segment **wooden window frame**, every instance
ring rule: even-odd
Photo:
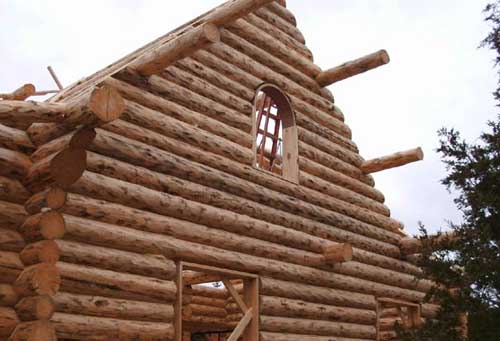
[[[298,136],[298,132],[295,115],[291,102],[285,92],[275,85],[267,83],[261,85],[256,89],[252,114],[252,120],[253,124],[252,131],[253,144],[252,148],[253,154],[253,167],[264,172],[277,176],[296,184],[299,184],[299,169]],[[257,166],[257,133],[258,129],[255,114],[257,110],[257,101],[259,92],[264,92],[266,95],[271,97],[280,110],[279,115],[281,119],[283,140],[282,143],[282,175],[276,174]]]
[[[380,322],[382,314],[384,308],[398,308],[401,318],[403,322],[403,327],[408,328],[418,328],[421,324],[421,305],[417,303],[410,302],[398,300],[390,298],[379,297],[377,298],[376,313],[376,341],[381,341],[380,334],[381,334],[380,327]],[[408,309],[408,316],[402,316],[401,308],[403,307]]]
[[[215,278],[223,282],[226,288],[244,314],[242,318],[233,331],[228,341],[236,341],[242,336],[244,341],[259,341],[259,277],[254,274],[247,273],[226,269],[187,262],[179,261],[177,264],[177,296],[175,308],[175,341],[183,341],[182,320],[182,301],[184,282],[182,274],[184,270],[191,270],[211,275]],[[244,284],[243,297],[241,297],[230,282],[230,279],[242,279]]]

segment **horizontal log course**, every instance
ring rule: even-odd
[[[40,296],[35,296],[25,297],[18,302],[15,307],[16,312],[18,316],[21,321],[49,320],[53,315],[55,311],[55,307],[54,302],[50,296],[46,295],[42,295]]]
[[[30,266],[25,268],[13,284],[14,289],[19,296],[23,297],[41,295],[47,295],[52,296],[59,290],[61,279],[58,270],[54,264],[43,263]]]
[[[292,333],[302,333],[306,331],[312,335],[336,336],[367,339],[374,339],[376,334],[375,326],[326,321],[291,318],[278,317],[268,316],[260,316],[260,330],[264,332]]]
[[[1,283],[0,284],[0,306],[3,307],[12,307],[18,302],[19,298],[17,294],[14,290],[11,284]]]
[[[0,307],[0,337],[9,337],[14,330],[17,324],[20,322],[18,317],[14,309],[6,307]]]
[[[36,146],[41,146],[51,141],[67,134],[72,130],[68,127],[64,126],[60,124],[50,123],[33,123],[25,130],[32,141]]]
[[[319,85],[323,87],[328,86],[334,83],[365,72],[383,65],[389,63],[390,59],[388,54],[384,49],[358,59],[347,62],[341,65],[322,72],[315,77]]]
[[[178,60],[188,56],[195,51],[202,49],[213,43],[220,41],[220,35],[217,26],[213,24],[205,24],[189,30],[157,48],[148,51],[144,53],[131,63],[129,66],[144,75],[151,75],[159,72],[166,67]]]
[[[266,8],[283,19],[290,23],[291,25],[296,26],[296,19],[294,15],[291,11],[286,8],[286,5],[283,4],[275,1],[275,2],[269,4]]]
[[[299,182],[303,177],[307,178],[306,174],[314,176],[318,178],[352,191],[381,203],[385,202],[385,198],[381,192],[369,185],[353,178],[310,159],[299,157],[299,165],[301,170]],[[308,150],[312,150],[310,146]]]
[[[116,299],[99,296],[93,296],[67,293],[63,292],[59,292],[52,298],[54,302],[57,312],[80,315],[88,315],[100,317],[106,317],[139,321],[162,322],[171,322],[174,317],[174,310],[172,304],[167,304],[144,302],[130,300]]]
[[[278,333],[266,332],[262,332],[258,335],[260,335],[260,341],[303,341],[305,336],[302,334]],[[366,339],[337,337],[332,338],[332,336],[317,336],[307,335],[307,340],[310,341],[369,341]]]
[[[0,228],[0,250],[7,251],[19,252],[24,248],[25,244],[24,240],[21,234],[16,231]]]
[[[302,44],[305,44],[305,40],[304,37],[298,28],[294,24],[289,22],[269,9],[265,7],[264,8],[260,8],[254,12],[258,16],[264,20],[278,28],[278,29]]]
[[[410,163],[418,161],[423,160],[424,156],[422,149],[420,147],[415,149],[414,149],[396,153],[383,157],[365,161],[360,168],[365,174],[377,172],[388,169],[401,166]]]
[[[55,154],[53,154],[33,164],[24,180],[25,185],[34,192],[40,191],[46,188],[46,184],[53,184],[62,188],[66,188],[77,180],[81,175],[85,168],[86,160],[86,154],[84,148],[73,148],[69,147]]]
[[[247,167],[223,158],[221,158],[211,153],[203,152],[184,144],[182,144],[148,130],[132,125],[120,121],[115,121],[106,128],[118,134],[126,136],[175,153],[176,154],[225,171],[238,176],[243,176],[247,179],[255,183],[278,190],[284,193],[297,196],[303,200],[312,201],[316,204],[319,204],[331,209],[337,209],[346,206],[336,201],[330,205],[330,199],[315,191],[313,192],[309,191],[305,188],[298,186],[294,186],[287,181],[280,181],[275,177],[266,176],[266,175],[252,167]],[[361,196],[353,197],[352,192],[348,191],[336,186],[343,198],[352,198],[357,202],[363,202],[363,206],[370,206],[370,199],[363,199]],[[235,155],[238,151],[232,152],[231,146],[227,145],[225,152]],[[316,186],[316,188],[322,191],[325,184],[323,181],[323,187]],[[353,211],[360,211],[358,209]]]
[[[16,327],[14,331],[8,341],[55,341],[57,340],[54,327],[51,323],[47,321],[40,321],[26,322],[19,323]]]
[[[33,151],[35,147],[26,132],[23,130],[18,129],[1,124],[0,125],[0,147],[16,151],[23,153],[28,154]]]
[[[19,180],[13,179],[8,177],[0,176],[0,200],[4,200],[10,202],[19,204],[23,204],[31,195],[28,191]]]
[[[203,296],[199,295],[192,295],[191,302],[189,303],[200,305],[210,306],[214,307],[225,308],[226,306],[226,300],[224,299],[208,297]]]
[[[122,72],[118,75],[121,79],[142,87],[149,87],[156,93],[166,99],[177,103],[199,113],[202,113],[214,119],[250,134],[252,128],[251,117],[251,111],[241,112],[230,108],[218,102],[206,97],[200,95],[196,92],[187,88],[178,85],[160,76],[154,75],[146,79],[142,78],[128,69]]]
[[[4,101],[0,101],[0,122],[11,123],[49,123],[60,124],[69,130],[79,125],[93,125],[100,124],[111,121],[119,117],[123,108],[123,103],[118,93],[113,89],[106,86],[97,87],[86,96],[83,96],[78,100],[66,103],[36,102]]]
[[[227,107],[249,116],[252,114],[253,106],[253,99],[247,100],[242,99],[223,88],[220,88],[214,85],[210,82],[191,73],[175,65],[173,65],[165,69],[160,75],[167,80],[197,93],[201,95],[226,106]]]
[[[311,51],[302,43],[287,34],[281,30],[276,26],[263,19],[257,15],[252,13],[242,18],[255,27],[259,28],[283,44],[289,49],[294,51],[311,61],[313,61],[313,55]]]
[[[398,243],[400,236],[388,230],[396,223],[380,215],[381,220],[387,220],[383,227],[372,225],[345,215],[338,214],[320,207],[303,202],[298,203],[295,199],[287,196],[279,195],[275,192],[250,182],[243,182],[237,178],[205,166],[183,159],[154,147],[106,132],[100,130],[96,139],[90,147],[91,150],[113,156],[122,160],[143,166],[156,171],[165,172],[175,175],[185,175],[188,168],[189,178],[201,184],[211,184],[218,185],[219,190],[236,194],[244,194],[251,200],[260,203],[259,216],[268,211],[273,211],[266,218],[269,222],[279,223],[286,216],[286,223],[293,229],[306,224],[302,219],[308,219],[307,225],[312,223],[311,219],[319,223],[329,224],[355,233],[359,233],[379,240]],[[282,210],[265,207],[261,204],[267,204]],[[127,149],[120,148],[125,142]],[[300,214],[303,218],[291,214],[291,213]],[[374,218],[371,214],[364,219]],[[259,205],[244,201],[249,205]],[[376,221],[369,220],[372,224]],[[356,213],[353,209],[350,213]],[[204,196],[199,199],[206,199]]]
[[[329,246],[324,249],[323,258],[325,263],[342,263],[351,261],[353,257],[353,250],[352,245],[347,243],[342,243],[344,244],[340,244]]]
[[[155,234],[156,240],[154,247],[160,249],[163,254],[168,255],[172,255],[183,260],[196,262],[200,257],[204,258],[208,265],[219,266],[236,270],[255,273],[267,273],[286,280],[292,278],[297,281],[322,283],[327,286],[333,286],[338,288],[371,293],[388,295],[395,298],[404,298],[411,301],[419,301],[425,294],[407,289],[399,288],[342,275],[334,274],[324,271],[303,266],[247,255],[232,251],[228,251],[212,247],[184,241],[163,235]],[[119,230],[121,235],[124,236],[128,229],[122,226]],[[111,231],[106,231],[111,234],[116,228],[109,227]],[[247,260],[244,264],[240,261],[241,257]],[[149,234],[143,232],[145,237]],[[103,227],[98,230],[103,231]],[[144,243],[148,243],[144,238]],[[136,231],[130,231],[132,234]],[[148,248],[152,248],[149,244]]]
[[[174,302],[176,295],[176,287],[175,282],[131,274],[127,274],[88,266],[83,266],[62,262],[58,262],[55,266],[59,273],[61,280],[61,291],[73,293],[103,296],[123,299],[140,300],[152,302]]]
[[[24,265],[27,266],[36,264],[41,263],[50,263],[54,264],[59,260],[61,251],[57,243],[53,240],[43,240],[27,245],[21,252],[19,256]]]
[[[201,21],[212,23],[216,25],[224,25],[248,14],[268,4],[272,3],[273,0],[238,0],[230,3],[224,4],[224,6],[218,8],[205,16]]]
[[[65,205],[66,199],[66,193],[62,188],[52,186],[48,188],[31,196],[25,200],[24,206],[26,211],[31,214],[35,214],[40,212],[44,209],[50,209],[55,210],[59,209]]]
[[[23,101],[29,97],[34,95],[36,91],[36,89],[34,85],[29,83],[27,83],[10,93],[2,94],[0,92],[0,100],[8,100]]]
[[[111,270],[162,279],[171,279],[175,277],[176,273],[176,269],[175,262],[166,258],[162,255],[142,254],[89,245],[72,241],[62,240],[58,240],[54,242],[60,251],[60,259],[65,262],[83,265],[94,266],[103,269]]]
[[[267,51],[274,56],[278,58],[294,68],[314,79],[322,70],[309,59],[289,47],[262,29],[249,23],[243,19],[239,19],[225,26],[231,32],[241,37],[263,50]]]
[[[10,178],[21,180],[26,176],[32,164],[31,160],[27,155],[20,152],[7,149],[3,148],[0,148],[0,176],[4,176]]]
[[[23,206],[18,204],[13,203],[1,200],[0,201],[0,221],[1,227],[6,229],[13,230],[17,230],[18,226],[19,226],[23,223],[27,216],[27,214]]]
[[[29,216],[19,228],[19,231],[27,243],[35,242],[41,240],[51,240],[61,238],[64,234],[64,220],[61,214],[55,211],[48,211]]]
[[[298,300],[294,300],[286,298],[269,296],[261,296],[260,303],[261,314],[271,316],[298,318],[316,320],[320,320],[344,322],[371,325],[375,324],[376,316],[375,311],[355,308],[340,307],[323,304],[314,303]]]
[[[189,287],[183,288],[183,294],[189,295],[193,296],[191,302],[195,302],[195,297],[200,297],[216,299],[221,300],[226,300],[228,297],[228,291],[224,288],[219,288],[211,287],[203,285],[193,285]]]
[[[193,315],[197,315],[215,317],[220,317],[224,318],[227,316],[227,312],[225,308],[214,307],[210,306],[194,304],[191,303],[189,306],[191,310]]]
[[[106,340],[121,340],[140,339],[147,335],[148,340],[154,341],[167,340],[174,340],[174,329],[173,324],[160,322],[148,322],[124,320],[100,317],[86,316],[61,313],[57,312],[49,321],[54,325],[58,339],[70,338],[68,339],[86,339],[98,337],[102,337]]]
[[[250,89],[254,89],[264,82],[275,84],[288,94],[294,96],[302,101],[306,102],[325,112],[329,113],[334,110],[334,106],[332,102],[323,98],[309,88],[292,81],[284,75],[275,71],[273,68],[262,64],[243,53],[238,46],[234,47],[221,43],[208,49],[208,53],[204,51],[196,53],[193,58],[219,72],[224,74]],[[339,118],[323,122],[328,124],[328,127],[348,138],[351,138],[350,130],[342,121],[342,117],[337,114],[332,115]],[[241,39],[237,39],[240,43],[244,44],[246,49],[255,49],[255,47]]]

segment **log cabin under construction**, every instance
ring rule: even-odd
[[[420,148],[370,160],[362,159],[343,116],[326,86],[390,62],[384,50],[324,71],[316,65],[294,18],[282,0],[231,0],[156,40],[102,70],[62,90],[45,103],[25,100],[37,92],[28,84],[0,98],[0,340],[149,340],[342,341],[395,339],[394,322],[412,329],[435,314],[438,306],[421,302],[434,283],[426,279],[415,280],[423,272],[409,260],[419,251],[418,241],[405,236],[402,224],[391,217],[382,193],[376,189],[371,173],[423,159]]]

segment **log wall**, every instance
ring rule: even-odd
[[[400,248],[402,224],[391,217],[381,192],[374,187],[374,179],[359,168],[364,164],[340,109],[334,105],[332,96],[314,81],[319,72],[291,13],[275,2],[221,28],[221,41],[184,58],[155,75],[145,76],[126,68],[102,81],[123,96],[125,108],[120,118],[97,128],[85,127],[70,131],[56,124],[39,124],[0,128],[0,340],[15,330],[11,340],[27,340],[29,335],[41,335],[38,340],[144,340],[173,340],[176,292],[176,261],[186,261],[260,275],[260,340],[375,340],[376,300],[379,296],[419,303],[433,284],[430,280],[414,281],[422,270],[402,259]],[[254,90],[264,83],[277,84],[290,98],[298,127],[300,176],[299,185],[253,167],[252,135]],[[192,332],[203,325],[222,330],[232,329],[242,316],[226,292],[222,295],[195,287],[182,289],[186,298],[181,314]],[[335,264],[324,262],[323,250],[342,242],[353,245],[353,261]],[[436,307],[423,305],[423,316],[432,317]]]

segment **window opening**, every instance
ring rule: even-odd
[[[376,340],[379,341],[391,339],[394,333],[394,329],[396,322],[406,329],[414,329],[419,327],[422,323],[421,314],[421,308],[420,304],[387,298],[377,298],[377,304],[376,311],[377,315],[376,326]]]

